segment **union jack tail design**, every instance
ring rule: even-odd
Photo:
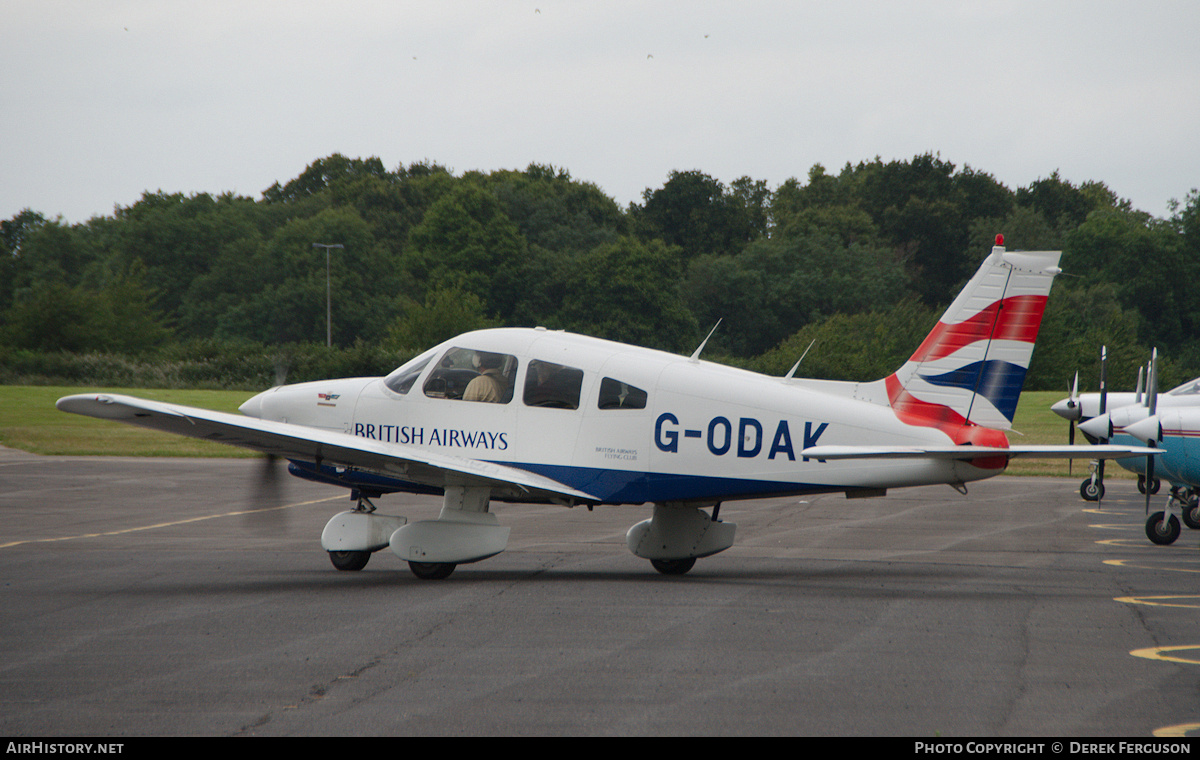
[[[889,403],[901,420],[909,424],[936,427],[957,438],[956,432],[969,424],[1003,430],[1010,429],[1048,297],[1061,252],[1008,252],[998,244],[909,360],[901,368],[884,380]]]

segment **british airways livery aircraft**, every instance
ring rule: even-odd
[[[869,383],[769,377],[689,357],[541,328],[504,328],[465,333],[416,357],[385,377],[331,380],[277,387],[256,395],[240,407],[241,416],[103,393],[68,396],[57,401],[58,409],[221,442],[287,458],[295,476],[348,487],[358,507],[333,516],[322,533],[322,545],[339,570],[360,570],[372,553],[388,547],[422,578],[445,578],[461,563],[477,562],[505,550],[509,532],[490,507],[497,502],[585,505],[653,504],[651,517],[629,528],[626,545],[661,572],[675,575],[734,544],[735,525],[718,520],[723,500],[838,492],[850,497],[881,496],[890,488],[945,483],[966,493],[966,483],[1000,474],[1012,456],[1112,458],[1154,450],[1121,446],[1009,446],[1005,432],[1011,425],[1060,252],[1008,252],[998,243],[911,358],[892,375]],[[377,513],[371,499],[396,491],[443,494],[439,518],[419,521]]]

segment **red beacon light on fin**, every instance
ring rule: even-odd
[[[1004,236],[1001,234],[997,234],[995,240],[995,246],[1004,246]]]

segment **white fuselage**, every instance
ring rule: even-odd
[[[361,378],[314,382],[276,388],[254,397],[241,408],[244,414],[531,470],[593,495],[603,503],[684,502],[696,503],[779,494],[869,490],[936,483],[960,483],[995,475],[1002,469],[983,469],[964,462],[928,459],[823,462],[804,458],[802,451],[809,446],[851,444],[864,440],[897,445],[946,445],[951,439],[936,428],[908,425],[898,419],[878,384],[824,384],[782,379],[662,352],[557,331],[511,328],[467,333],[424,353],[386,378]],[[511,397],[504,403],[469,401],[456,397],[478,368],[450,367],[466,351],[503,355]],[[570,402],[543,406],[535,394],[535,373],[552,364],[572,379]],[[421,370],[407,385],[398,381],[419,365]],[[453,373],[457,392],[440,378]]]

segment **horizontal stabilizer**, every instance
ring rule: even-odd
[[[805,448],[801,454],[807,458],[821,460],[925,458],[929,459],[968,460],[986,457],[1073,459],[1077,458],[1096,459],[1115,459],[1164,453],[1162,449],[1113,445],[1081,446],[1020,446],[1016,447],[952,446],[904,446],[888,447],[827,445]]]

